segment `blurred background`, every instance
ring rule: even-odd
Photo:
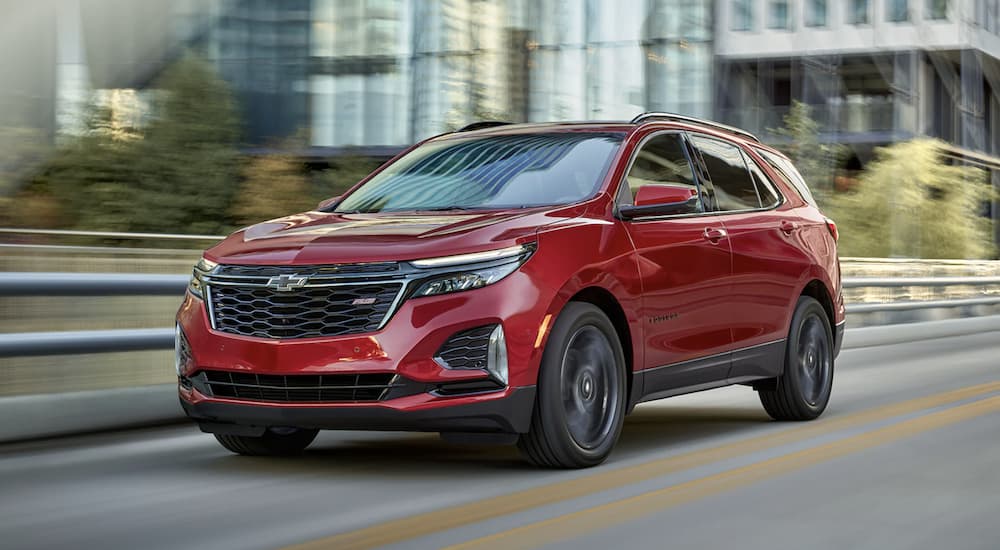
[[[666,111],[716,120],[746,129],[791,157],[838,228],[849,326],[838,373],[828,430],[842,429],[845,415],[967,385],[996,403],[1000,302],[1000,0],[0,0],[0,444],[0,538],[14,547],[268,548],[489,494],[539,485],[565,474],[524,469],[508,449],[459,449],[419,435],[330,434],[301,462],[239,461],[181,419],[173,367],[173,320],[193,265],[204,249],[239,227],[310,208],[348,188],[397,152],[419,140],[478,121],[627,120],[644,111]],[[775,548],[775,533],[819,547],[824,531],[833,548],[858,547],[868,532],[891,530],[867,547],[997,547],[995,534],[997,440],[994,420],[882,455],[767,490],[745,503],[710,502],[711,510],[624,534],[600,549],[646,533],[652,548],[686,528],[751,542],[745,548]],[[641,407],[629,421],[612,463],[620,465],[774,429],[746,387]],[[799,507],[805,488],[825,484],[833,502]],[[888,409],[887,416],[932,409],[947,401],[934,400]],[[63,436],[138,426],[144,429],[70,439]],[[700,542],[680,535],[679,547],[730,547]],[[703,530],[707,513],[727,520]]]
[[[39,0],[30,2],[3,0],[0,61],[0,227],[217,234],[251,223],[311,207],[320,199],[335,195],[408,144],[477,120],[533,121],[631,118],[642,111],[667,111],[719,120],[752,131],[792,156],[843,233],[842,254],[853,256],[993,259],[1000,236],[1000,198],[1000,8],[995,0]]]
[[[313,207],[322,199],[339,194],[387,159],[415,141],[480,120],[534,121],[630,118],[643,111],[666,111],[718,120],[750,130],[794,159],[825,210],[839,224],[845,277],[998,276],[1000,199],[1000,2],[993,0],[92,0],[0,0],[0,254],[0,271],[15,273],[187,274],[203,249],[235,228]],[[9,290],[0,297],[0,332],[13,339],[29,332],[169,328],[179,298],[174,295],[110,296]],[[171,382],[170,353],[166,346],[122,352],[3,357],[0,395],[82,391]],[[1000,285],[873,286],[848,289],[850,302],[996,298]],[[964,308],[855,312],[853,326],[993,312],[997,305],[978,303]]]

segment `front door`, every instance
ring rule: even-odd
[[[635,194],[641,186],[662,184],[690,186],[701,198],[698,212],[635,219],[623,222],[635,246],[643,289],[642,312],[645,353],[645,393],[648,398],[662,397],[683,389],[687,390],[710,386],[725,380],[728,373],[731,338],[727,290],[731,285],[731,249],[725,228],[718,216],[705,213],[710,204],[710,190],[701,185],[692,168],[691,156],[682,134],[675,132],[661,132],[648,137],[639,145],[618,195],[618,204],[632,204]]]

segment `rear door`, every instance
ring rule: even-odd
[[[619,205],[633,203],[633,196],[640,186],[663,184],[691,186],[701,198],[699,212],[633,219],[623,223],[635,246],[643,288],[642,312],[645,353],[645,394],[650,398],[665,396],[680,388],[706,387],[725,380],[729,370],[729,350],[732,344],[728,312],[730,308],[726,290],[730,285],[731,257],[729,240],[719,217],[710,214],[711,193],[695,175],[691,154],[684,135],[674,130],[649,135],[638,146],[617,197]]]
[[[753,159],[737,145],[712,137],[698,135],[692,137],[692,142],[700,152],[712,182],[718,210],[728,232],[733,260],[728,315],[731,325],[734,350],[731,381],[735,382],[777,374],[782,364],[789,317],[801,275],[809,266],[809,258],[803,254],[797,243],[796,235],[799,225],[792,210],[785,205],[784,199]]]

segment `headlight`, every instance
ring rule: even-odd
[[[218,264],[202,257],[193,269],[191,278],[189,282],[188,290],[194,295],[200,298],[204,298],[204,276],[210,273]]]
[[[423,269],[453,267],[460,270],[427,279],[419,285],[413,296],[417,297],[437,295],[481,288],[501,280],[512,273],[525,263],[535,249],[534,243],[485,252],[411,261],[412,266]]]

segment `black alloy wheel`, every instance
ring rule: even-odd
[[[626,369],[622,345],[612,323],[600,309],[588,303],[571,302],[565,307],[553,327],[544,351],[539,374],[536,400],[529,432],[520,436],[518,446],[530,461],[541,466],[555,468],[577,468],[593,466],[602,463],[611,452],[621,432],[626,408]]]
[[[774,382],[773,387],[759,389],[759,396],[762,404],[769,415],[776,420],[811,420],[817,418],[825,409],[831,396],[834,366],[833,341],[830,321],[823,307],[813,298],[805,296],[799,298],[793,317],[786,345],[784,372]]]

